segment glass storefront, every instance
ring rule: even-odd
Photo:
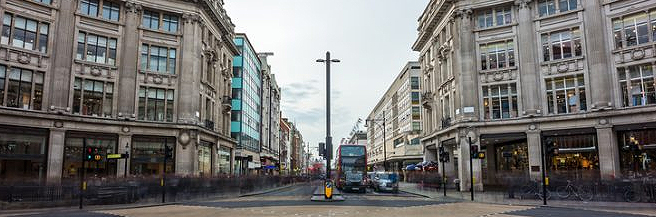
[[[130,173],[135,176],[157,176],[162,174],[165,168],[167,174],[175,174],[175,148],[176,141],[175,137],[140,137],[136,136],[132,138]],[[172,158],[167,159],[166,168],[164,166],[165,149],[164,149],[165,145],[173,150]]]
[[[212,175],[211,171],[212,165],[211,166],[212,160],[211,154],[212,152],[212,148],[213,144],[209,142],[203,141],[201,141],[199,145],[197,150],[198,152],[198,165],[199,175],[202,176],[210,176]]]
[[[554,153],[547,153],[547,164],[548,172],[557,177],[576,179],[599,179],[599,160],[596,133],[594,129],[580,131],[574,130],[568,135],[543,135],[543,144],[547,147],[547,141],[553,141]]]
[[[525,138],[524,140],[501,144],[495,145],[495,154],[496,168],[497,172],[512,173],[518,175],[524,175],[528,173],[529,166],[528,159],[528,146]]]
[[[640,129],[642,130],[621,131],[617,132],[620,157],[620,165],[623,175],[629,178],[649,177],[653,178],[656,177],[656,129]]]
[[[23,183],[32,182],[40,183],[44,181],[46,176],[46,172],[47,142],[48,134],[47,130],[34,129],[30,128],[19,128],[0,126],[0,182],[10,182],[19,181]]]
[[[65,142],[62,177],[63,179],[74,178],[81,176],[83,169],[83,146],[86,139],[87,148],[97,149],[101,156],[99,161],[92,160],[85,163],[84,168],[86,168],[86,177],[115,177],[117,172],[117,164],[116,160],[107,160],[106,158],[108,154],[113,154],[117,153],[117,135],[96,134],[92,134],[81,132],[69,132],[66,136]]]
[[[218,152],[219,158],[218,156],[219,164],[219,169],[218,173],[221,174],[230,174],[230,166],[231,152],[230,148],[222,146],[219,147]]]

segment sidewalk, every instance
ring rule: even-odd
[[[656,216],[656,203],[639,203],[617,202],[595,201],[557,200],[553,198],[547,201],[547,206],[593,210],[601,210],[624,211],[641,212],[648,211],[651,215]],[[444,197],[443,189],[429,188],[424,188],[416,183],[401,182],[399,185],[399,190],[408,193],[422,196],[437,200],[449,202],[471,201],[471,195],[469,191],[465,192],[460,192],[453,189],[447,189],[447,197]],[[508,198],[507,192],[502,192],[497,191],[493,192],[474,192],[474,202],[510,205],[537,206],[542,206],[544,201],[535,199],[519,199],[518,195],[514,198]]]

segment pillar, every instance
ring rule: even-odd
[[[452,96],[454,101],[454,110],[459,109],[460,113],[458,116],[462,119],[469,121],[477,120],[479,112],[478,99],[478,91],[470,91],[478,89],[478,73],[475,66],[476,56],[474,42],[473,25],[471,21],[472,17],[472,9],[463,9],[456,12],[456,16],[454,20],[454,30],[453,35],[455,35],[453,42],[454,46],[453,51],[454,55],[450,58],[453,63],[453,72],[457,79],[457,92],[456,96]]]
[[[77,7],[77,1],[59,1],[60,5],[57,18],[57,26],[51,26],[51,38],[53,38],[53,46],[49,49],[52,56],[52,70],[45,75],[49,77],[50,82],[45,84],[50,88],[46,92],[49,96],[47,100],[50,106],[43,106],[54,108],[50,111],[66,112],[70,112],[68,108],[69,104],[68,101],[69,97],[70,85],[73,57],[73,51],[74,43],[77,38],[75,31],[75,14]]]
[[[542,154],[541,147],[542,149],[540,134],[540,130],[531,130],[526,132],[527,136],[529,165],[529,169],[530,179],[534,181],[542,180]],[[539,168],[539,170],[534,170],[531,168]]]
[[[503,183],[499,183],[497,179],[496,171],[497,171],[496,153],[496,149],[494,145],[492,145],[488,144],[485,151],[486,156],[483,160],[487,161],[487,169],[486,173],[487,177],[486,183],[491,184],[505,184]]]
[[[118,145],[118,154],[123,154],[127,153],[132,154],[130,150],[132,146],[131,141],[131,135],[129,134],[119,134],[118,142],[117,147]],[[126,165],[127,163],[127,173],[130,174],[130,162],[131,158],[126,158],[124,159],[119,159],[117,162],[117,177],[125,177],[126,171],[125,172]]]
[[[123,27],[123,40],[120,46],[119,69],[119,75],[116,89],[121,97],[118,97],[117,101],[118,114],[119,118],[132,118],[132,114],[136,115],[135,106],[135,102],[137,82],[137,66],[138,62],[136,61],[139,57],[140,52],[139,35],[140,30],[138,28],[141,24],[141,19],[140,15],[141,9],[141,5],[131,2],[126,3],[125,24]]]
[[[518,63],[520,77],[521,101],[523,108],[521,115],[526,116],[541,115],[540,104],[540,90],[538,89],[540,86],[538,64],[536,64],[537,58],[536,50],[538,43],[536,43],[536,32],[532,21],[534,16],[530,8],[533,4],[531,0],[523,0],[515,2],[519,9],[517,20],[519,24],[517,28],[518,50]]]
[[[178,104],[183,106],[178,106],[178,123],[194,124],[198,122],[199,118],[195,115],[200,111],[199,104],[200,96],[199,98],[200,89],[199,85],[201,64],[201,50],[200,36],[201,32],[200,26],[200,17],[196,14],[185,14],[183,17],[182,34],[183,32],[181,54],[181,66],[178,74],[180,84],[186,84],[179,86]]]
[[[597,132],[597,138],[599,154],[599,162],[601,177],[602,180],[612,180],[621,176],[620,164],[619,151],[616,134],[614,133],[611,125],[604,126],[598,126],[596,130]]]
[[[580,3],[585,10],[583,10],[583,21],[585,19],[584,34],[588,36],[596,36],[594,37],[585,37],[586,59],[588,63],[588,76],[586,77],[589,81],[592,91],[590,91],[591,100],[591,110],[597,110],[607,108],[611,106],[611,92],[612,86],[610,82],[611,74],[615,70],[609,70],[608,65],[608,59],[607,54],[609,50],[606,40],[608,35],[604,24],[605,18],[602,14],[602,5],[601,1],[580,1]]]
[[[65,141],[65,130],[61,129],[51,129],[50,131],[49,140],[48,155],[46,180],[48,184],[59,184],[61,181],[63,166],[63,161]]]
[[[197,142],[194,138],[185,145],[177,141],[175,149],[176,150],[175,157],[175,170],[176,175],[182,175],[184,176],[197,174],[196,170],[197,166],[197,159],[196,161],[197,153]]]
[[[459,185],[461,186],[460,191],[469,191],[471,182],[470,169],[473,169],[474,189],[477,191],[482,191],[483,189],[482,180],[481,159],[472,159],[472,167],[470,167],[470,158],[472,157],[470,153],[470,148],[469,137],[463,136],[461,135],[459,143],[460,147],[459,152],[459,169],[458,171],[461,184]],[[472,138],[472,145],[479,145],[478,138]]]

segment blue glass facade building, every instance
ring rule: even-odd
[[[241,34],[237,34],[234,40],[234,42],[241,54],[240,56],[235,56],[233,60],[232,97],[231,137],[237,140],[237,148],[259,153],[260,152],[261,124],[262,83],[261,72],[261,63],[256,53],[245,35]]]

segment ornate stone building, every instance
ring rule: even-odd
[[[225,11],[221,0],[182,1],[175,0],[0,0],[0,13],[3,17],[0,51],[0,179],[24,179],[53,182],[76,178],[82,171],[82,144],[98,150],[102,158],[86,174],[111,177],[122,176],[126,173],[137,176],[157,175],[163,172],[185,175],[209,176],[221,173],[230,173],[235,142],[230,136],[230,106],[232,67],[232,56],[239,54],[233,42],[234,26]],[[114,153],[130,153],[129,159],[108,160],[105,155]],[[163,163],[165,145],[173,149],[174,153],[168,164]],[[125,162],[129,171],[124,171]]]
[[[504,178],[513,177],[519,180],[541,179],[543,151],[547,175],[554,178],[606,180],[624,177],[656,176],[656,165],[654,159],[656,152],[656,100],[653,71],[656,54],[656,2],[647,0],[502,0],[480,1],[470,0],[431,0],[419,20],[419,35],[412,49],[419,51],[423,77],[424,135],[422,141],[427,150],[425,158],[435,160],[438,156],[437,149],[442,146],[451,154],[445,170],[451,185],[454,179],[469,180],[469,140],[488,156],[483,160],[473,159],[475,187],[481,189],[486,185],[503,185]],[[462,181],[461,190],[469,189],[469,181]]]

